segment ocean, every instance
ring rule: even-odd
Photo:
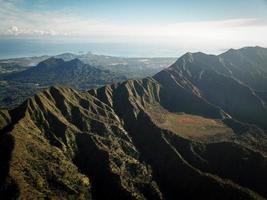
[[[116,56],[131,57],[179,57],[183,52],[177,47],[171,47],[162,45],[152,44],[130,43],[92,42],[70,41],[56,41],[36,39],[26,39],[2,38],[0,41],[0,59],[35,56],[48,55],[55,55],[68,52],[77,54],[90,52],[96,54]]]

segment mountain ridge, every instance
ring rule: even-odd
[[[40,92],[15,109],[0,112],[2,124],[0,146],[6,151],[0,151],[0,158],[7,158],[3,161],[0,193],[9,196],[19,197],[23,199],[46,198],[58,197],[64,199],[78,198],[83,199],[167,199],[185,198],[190,199],[198,198],[215,199],[266,199],[267,161],[267,135],[265,129],[266,121],[264,107],[248,84],[238,81],[227,75],[230,65],[220,57],[190,54],[177,60],[175,64],[152,77],[120,82],[83,92],[68,88],[55,86]],[[248,104],[251,109],[245,109]],[[234,107],[228,106],[235,103]]]

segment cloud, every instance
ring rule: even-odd
[[[0,36],[41,37],[57,37],[78,38],[82,40],[101,41],[124,42],[138,41],[150,43],[161,43],[183,47],[187,46],[193,48],[195,47],[204,48],[210,47],[220,49],[245,45],[260,45],[267,46],[267,40],[265,36],[267,35],[267,20],[258,18],[246,18],[209,21],[200,21],[159,24],[155,22],[154,24],[141,24],[137,25],[131,24],[130,25],[113,22],[108,20],[83,18],[65,10],[49,11],[36,12],[23,10],[18,5],[21,0],[0,0]]]
[[[8,28],[7,32],[11,34],[12,35],[18,35],[19,34],[19,30],[17,26],[10,26],[12,27]]]

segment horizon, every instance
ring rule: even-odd
[[[267,11],[267,0],[86,0],[0,0],[0,161],[1,165],[0,182],[0,199],[71,199],[92,200],[113,199],[122,200],[225,199],[233,200],[238,199],[267,199]]]
[[[223,50],[219,53],[210,53],[203,51],[186,51],[176,56],[135,56],[119,55],[98,53],[90,51],[86,51],[74,52],[69,51],[52,54],[43,54],[29,55],[23,56],[5,57],[1,57],[1,53],[0,56],[0,60],[5,60],[21,58],[39,57],[46,56],[51,57],[58,56],[66,54],[81,55],[91,54],[101,56],[105,56],[125,58],[174,58],[178,59],[184,55],[188,53],[193,53],[191,54],[199,53],[203,53],[207,55],[211,55],[218,56],[232,49],[235,50],[239,50],[247,48],[262,48],[267,49],[267,47],[255,45],[256,46],[245,46],[238,48],[231,48]]]
[[[134,2],[118,0],[114,0],[100,3],[94,0],[89,2],[84,0],[76,2],[65,0],[61,1],[41,0],[0,0],[0,15],[1,19],[0,26],[0,58],[36,56],[47,54],[52,55],[67,52],[77,53],[81,51],[85,52],[90,51],[97,54],[132,57],[178,57],[185,52],[205,52],[211,54],[218,54],[230,48],[240,48],[246,46],[267,46],[267,14],[266,10],[267,6],[267,0],[236,0],[229,5],[229,1],[224,2],[207,0],[199,2],[193,1],[174,0],[162,1],[147,1],[143,2],[139,0]]]

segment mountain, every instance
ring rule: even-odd
[[[267,90],[267,84],[266,86],[267,78],[267,52],[265,48],[257,47],[248,47],[237,50],[231,49],[228,51],[222,54],[221,57],[229,62],[228,65],[233,75],[243,82],[248,85],[253,89],[260,92],[266,92]]]
[[[97,55],[89,52],[85,54],[79,54],[79,55],[68,53],[57,55],[56,58],[61,58],[66,61],[76,58],[80,59],[84,63],[92,65],[105,70],[109,70],[117,74],[126,76],[128,79],[141,78],[153,75],[175,62],[176,58],[161,57],[149,58],[143,58],[133,57],[135,58],[127,57],[121,57],[102,55]]]
[[[89,53],[81,54],[65,53],[57,55],[51,56],[38,56],[32,57],[16,58],[6,59],[0,60],[0,74],[4,74],[22,71],[30,68],[35,66],[39,63],[48,59],[52,57],[59,59],[63,59],[65,61],[69,61],[77,58],[86,64],[99,68],[103,70],[108,70],[118,74],[119,75],[127,76],[127,78],[140,78],[153,75],[163,69],[167,67],[174,62],[175,62],[176,58],[160,57],[150,58],[148,57],[144,58],[132,57],[134,58],[128,57],[121,57],[102,55],[98,55],[88,52]]]
[[[37,66],[33,67],[29,67],[25,70],[16,72],[8,73],[0,75],[0,108],[13,108],[19,105],[26,99],[33,95],[37,92],[52,85],[63,85],[72,87],[81,90],[87,90],[91,88],[102,86],[106,84],[114,83],[118,81],[126,80],[126,77],[104,69],[100,69],[87,64],[85,64],[76,58],[70,61],[66,61],[52,57],[40,62]]]
[[[170,66],[152,77],[126,81],[83,92],[65,87],[52,87],[36,94],[18,107],[9,111],[5,110],[0,112],[1,131],[0,136],[0,187],[0,197],[27,199],[45,198],[74,199],[220,199],[267,199],[266,185],[267,175],[267,153],[266,108],[263,99],[255,93],[255,88],[246,83],[229,71],[238,67],[227,58],[199,53],[187,53]],[[258,70],[251,66],[248,71]]]
[[[236,119],[249,123],[253,123],[267,130],[267,125],[266,121],[267,117],[267,109],[264,99],[259,96],[257,92],[265,93],[267,90],[262,87],[267,84],[267,80],[263,72],[267,70],[267,62],[264,62],[264,59],[259,59],[251,53],[251,56],[241,54],[246,58],[242,60],[250,60],[251,64],[246,67],[245,62],[237,63],[234,55],[238,52],[246,52],[248,48],[243,49],[234,51],[231,50],[219,56],[209,55],[201,53],[194,53],[196,54],[187,53],[179,59],[170,67],[155,75],[155,78],[161,81],[164,79],[174,79],[181,87],[191,87],[194,94],[219,107]],[[259,49],[264,52],[267,58],[267,49],[256,47],[254,52],[258,52]],[[172,91],[163,95],[171,96]],[[255,80],[259,80],[260,84],[254,84]],[[246,76],[241,76],[240,73],[246,74]],[[263,69],[261,74],[258,69]],[[229,56],[232,51],[233,56]],[[253,63],[251,58],[255,58]],[[188,106],[191,110],[191,105]],[[256,78],[253,76],[257,74]],[[165,84],[166,80],[162,83]],[[176,97],[172,97],[172,100]],[[233,57],[234,59],[229,59]]]
[[[97,87],[104,84],[113,83],[120,80],[135,78],[141,78],[155,74],[175,61],[174,58],[128,58],[100,55],[96,55],[91,53],[83,54],[64,53],[51,58],[48,56],[33,57],[19,58],[0,60],[0,108],[9,109],[17,106],[38,91],[46,87],[56,84],[61,84],[68,85],[80,90],[87,90],[93,87]],[[61,75],[61,67],[66,73],[64,74],[65,80]],[[78,61],[71,64],[71,60]],[[79,64],[80,59],[84,64]],[[67,65],[73,65],[73,66],[66,68]],[[77,78],[79,77],[84,78],[84,79]],[[59,66],[56,64],[62,64]]]
[[[4,59],[0,60],[0,74],[4,74],[21,71],[25,70],[33,66],[35,66],[40,62],[45,60],[49,58],[49,56],[36,56],[34,57],[28,57],[18,58]]]
[[[38,84],[44,86],[56,84],[67,85],[72,87],[81,89],[86,88],[90,88],[111,83],[118,81],[124,80],[127,78],[122,76],[118,76],[115,74],[107,70],[101,70],[97,68],[83,63],[78,59],[74,59],[66,62],[62,59],[57,59],[53,57],[39,63],[36,67],[20,72],[11,74],[4,76],[4,80],[21,82],[32,83]]]

